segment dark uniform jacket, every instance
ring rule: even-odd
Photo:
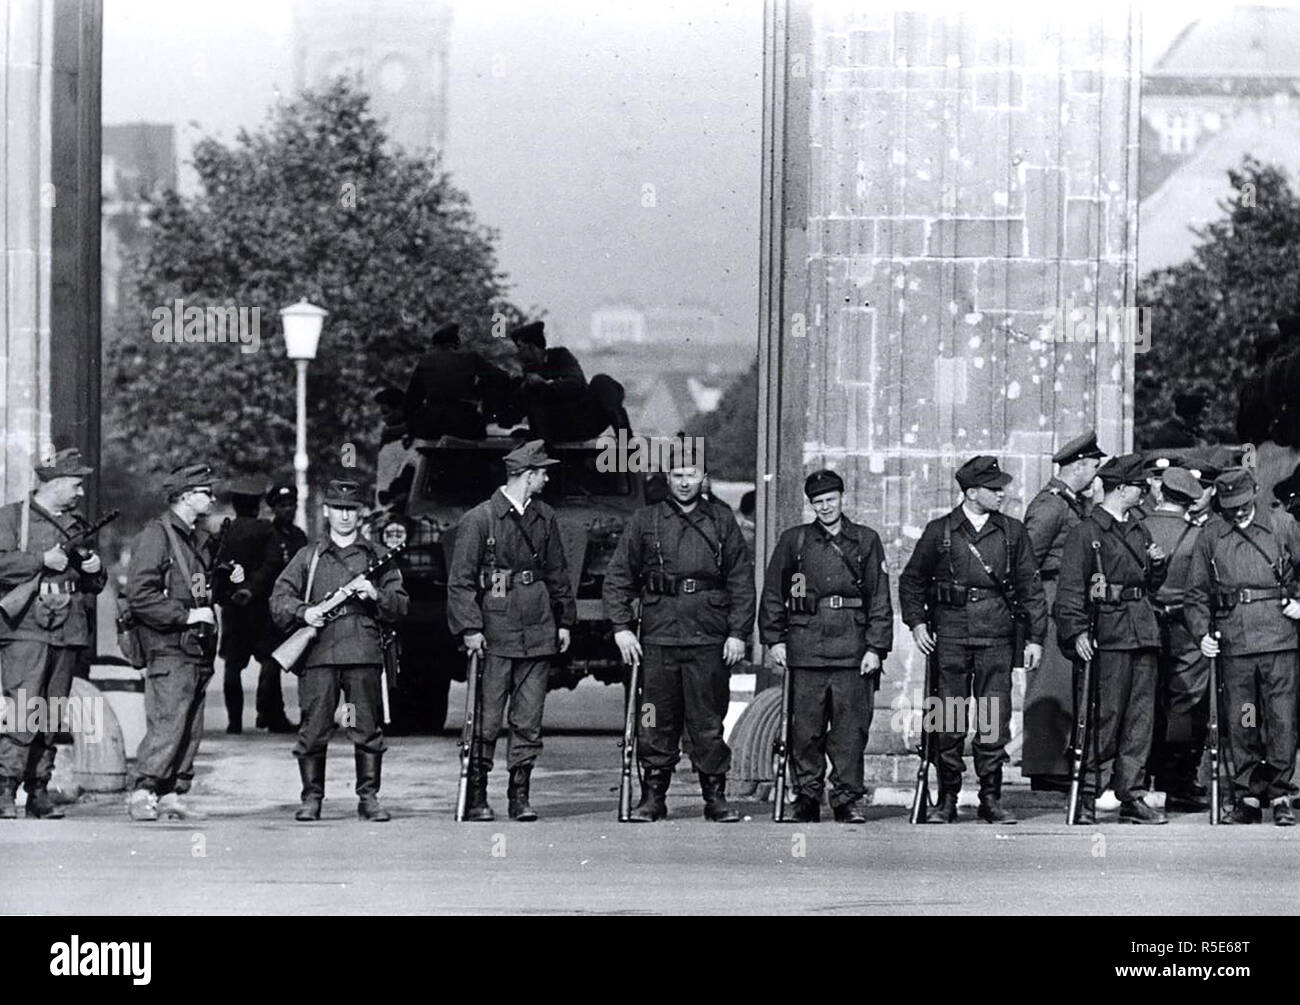
[[[520,515],[500,488],[489,499],[469,510],[457,525],[452,562],[448,573],[447,620],[453,637],[482,632],[490,653],[516,658],[549,656],[558,653],[557,629],[571,627],[577,617],[569,571],[553,508],[534,497]]]
[[[274,544],[270,522],[250,517],[234,517],[225,531],[216,558],[219,567],[228,563],[235,563],[243,566],[245,577],[240,584],[230,584],[228,574],[221,569],[217,573],[215,591],[217,601],[222,607],[222,655],[227,655],[227,647],[238,638],[243,645],[262,649],[271,636],[269,599],[274,582],[283,565],[271,563],[279,556]]]
[[[575,399],[587,386],[585,375],[578,361],[571,351],[563,347],[553,347],[545,350],[544,360],[533,366],[525,366],[525,373],[534,373],[542,377],[546,382],[543,397],[543,401],[556,402]]]
[[[405,394],[404,406],[409,426],[413,429],[417,418],[425,408],[438,410],[453,402],[474,403],[477,396],[477,383],[480,378],[495,379],[503,376],[476,352],[470,349],[439,346],[429,350],[422,357],[414,369]]]
[[[1062,558],[1055,612],[1059,643],[1063,651],[1072,653],[1076,637],[1089,628],[1088,596],[1095,565],[1092,541],[1100,542],[1101,569],[1111,591],[1125,591],[1126,599],[1108,599],[1099,605],[1096,647],[1105,650],[1128,650],[1160,647],[1160,632],[1151,598],[1164,582],[1168,559],[1155,562],[1145,555],[1151,536],[1143,521],[1135,518],[1131,510],[1124,522],[1117,521],[1110,512],[1099,506],[1067,536]]]
[[[203,629],[186,625],[189,610],[213,605],[211,576],[213,564],[209,548],[210,535],[202,529],[190,527],[169,509],[160,517],[149,521],[133,541],[127,575],[126,598],[133,614],[140,624],[140,637],[147,657],[151,660],[158,655],[176,655],[210,664],[214,651],[207,654],[197,640]],[[164,521],[173,529],[191,578],[184,576],[180,561],[176,561],[163,528]]]
[[[1169,510],[1156,509],[1143,521],[1153,540],[1166,554],[1166,576],[1156,595],[1157,606],[1176,610],[1182,607],[1186,590],[1189,585],[1194,549],[1202,528],[1187,520],[1183,514]]]
[[[1029,536],[1036,564],[1044,580],[1054,579],[1058,574],[1061,554],[1066,536],[1086,515],[1084,500],[1057,477],[1053,477],[1028,505],[1023,522]]]
[[[656,645],[702,645],[722,642],[729,637],[745,640],[752,630],[755,613],[753,569],[733,512],[701,496],[692,511],[685,514],[671,498],[637,510],[628,522],[604,576],[603,601],[615,631],[632,629],[634,623],[633,600],[641,598],[641,642]],[[646,590],[648,572],[684,579],[706,580],[696,592],[652,593]]]
[[[1236,528],[1217,515],[1202,528],[1193,554],[1190,585],[1185,594],[1187,624],[1195,639],[1201,639],[1211,631],[1211,607],[1218,592],[1251,589],[1276,591],[1281,588],[1274,569],[1281,572],[1289,596],[1300,594],[1294,583],[1300,552],[1300,526],[1279,506],[1268,507],[1257,505],[1253,520],[1246,528]],[[1282,600],[1267,599],[1246,603],[1237,595],[1231,610],[1217,610],[1214,624],[1221,633],[1224,655],[1235,655],[1284,651],[1297,649],[1297,623],[1281,614]]]
[[[982,529],[976,533],[960,504],[950,513],[928,523],[899,579],[899,594],[903,621],[910,629],[927,621],[927,603],[936,598],[936,588],[954,589],[965,603],[939,602],[935,605],[934,631],[937,636],[977,646],[1006,642],[1014,637],[1015,626],[1011,609],[997,586],[1016,597],[1028,616],[1027,641],[1041,645],[1047,630],[1046,603],[1027,532],[1022,522],[998,512],[990,513]],[[996,580],[986,573],[984,565],[994,572]],[[972,546],[979,552],[979,561],[971,551]],[[948,537],[948,548],[944,547],[945,532]]]
[[[787,664],[798,667],[857,668],[868,649],[884,660],[892,646],[893,615],[883,549],[876,531],[843,518],[840,533],[832,539],[817,521],[786,530],[776,544],[765,574],[759,617],[760,636],[764,645],[787,644]],[[788,609],[794,575],[799,574],[810,606],[816,605],[815,613]],[[862,602],[856,607],[832,607],[834,596]]]
[[[350,546],[341,549],[328,535],[320,542],[300,549],[274,583],[271,599],[271,611],[275,624],[282,632],[289,633],[306,625],[303,615],[308,607],[317,605],[358,576],[388,550],[358,535]],[[378,602],[355,597],[345,602],[346,613],[334,620],[327,621],[309,647],[301,664],[304,670],[320,667],[381,664],[383,659],[380,622],[394,624],[405,615],[409,603],[400,572],[394,562],[369,577],[379,594]],[[320,556],[312,582],[310,597],[304,598],[312,557],[319,552]]]
[[[1193,426],[1179,416],[1173,416],[1158,426],[1152,435],[1149,447],[1154,448],[1182,448],[1200,446],[1204,441],[1199,429]]]
[[[107,582],[104,566],[94,575],[79,573],[69,565],[62,573],[54,573],[43,566],[43,553],[77,531],[79,517],[51,514],[33,500],[30,507],[27,549],[20,551],[22,502],[15,502],[0,508],[0,596],[40,574],[41,582],[36,596],[21,613],[17,622],[13,624],[0,614],[0,641],[21,640],[40,641],[59,646],[86,646],[89,642],[88,598],[99,593]]]

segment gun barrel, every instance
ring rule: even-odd
[[[635,756],[636,732],[636,715],[639,698],[640,684],[640,661],[634,661],[631,666],[622,740],[618,819],[620,823],[630,822],[632,807],[632,787],[631,783]]]
[[[477,652],[472,652],[468,658],[466,701],[466,709],[460,744],[460,766],[455,813],[455,821],[464,822],[466,813],[470,762],[472,757],[472,748],[476,739],[476,724],[475,719],[479,678],[479,657]]]

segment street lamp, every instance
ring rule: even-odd
[[[308,363],[315,358],[324,319],[328,312],[302,299],[296,303],[280,310],[287,354],[296,363],[297,377],[296,446],[294,460],[297,494],[296,521],[304,530],[308,529],[306,513],[308,486],[307,476],[308,464],[306,430],[306,382]]]

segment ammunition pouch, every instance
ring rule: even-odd
[[[792,595],[787,598],[785,606],[790,613],[811,615],[816,613],[818,602],[816,595],[805,594],[797,596]]]
[[[37,597],[32,609],[32,616],[37,626],[44,631],[57,631],[69,620],[72,597],[70,592],[48,591],[43,588]]]

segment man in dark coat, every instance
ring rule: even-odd
[[[957,806],[965,765],[962,753],[968,731],[974,729],[973,755],[979,782],[979,818],[988,823],[1013,825],[1017,821],[1000,803],[1003,765],[1007,760],[1011,718],[1011,669],[1021,662],[1016,641],[1024,639],[1023,667],[1033,672],[1040,664],[1048,614],[1030,540],[1022,522],[1000,513],[1011,476],[1001,471],[995,457],[977,456],[961,466],[955,476],[964,498],[950,513],[928,523],[899,579],[901,614],[923,655],[934,656],[937,672],[936,696],[945,710],[943,727],[936,739],[940,792],[931,823],[957,822]],[[975,699],[976,723],[967,723],[964,713],[951,719],[946,709],[965,710],[968,696]]]
[[[396,624],[407,612],[408,600],[399,569],[390,562],[377,573],[365,574],[388,550],[358,534],[360,513],[365,501],[361,486],[352,481],[332,480],[324,497],[323,509],[328,528],[325,538],[300,550],[275,581],[271,601],[272,616],[281,632],[290,633],[309,626],[319,631],[294,670],[299,676],[300,725],[294,750],[302,781],[301,805],[294,818],[305,823],[319,819],[324,793],[327,747],[335,728],[335,715],[341,692],[349,711],[346,727],[354,749],[359,818],[386,823],[391,815],[379,802],[385,746],[381,717],[383,660],[380,623]],[[322,604],[345,586],[352,594],[328,621]]]
[[[1200,422],[1200,417],[1206,406],[1206,396],[1201,391],[1179,392],[1174,395],[1174,416],[1158,426],[1149,445],[1153,448],[1180,448],[1195,447],[1204,443],[1204,436]]]
[[[1166,824],[1164,813],[1145,804],[1143,789],[1152,736],[1160,631],[1152,598],[1165,579],[1167,559],[1143,521],[1132,516],[1147,486],[1142,456],[1134,453],[1111,458],[1098,472],[1105,491],[1103,501],[1067,537],[1061,559],[1059,586],[1055,612],[1059,640],[1081,660],[1091,660],[1096,683],[1098,714],[1090,729],[1079,814],[1080,822],[1095,823],[1095,799],[1110,776],[1112,789],[1120,802],[1119,821],[1141,824]],[[1095,637],[1090,614],[1093,603],[1097,606]]]
[[[759,616],[760,634],[775,663],[791,675],[790,753],[795,801],[789,818],[794,822],[819,821],[826,757],[832,762],[830,801],[836,822],[865,823],[859,804],[864,792],[863,758],[884,660],[892,647],[892,610],[883,549],[877,532],[842,515],[844,482],[836,472],[824,470],[808,475],[804,489],[816,519],[784,531],[777,543],[766,570]]]
[[[589,385],[577,358],[565,347],[547,347],[543,321],[535,321],[520,326],[510,332],[525,372],[519,389],[518,405],[527,420],[531,434],[550,443],[591,439],[610,427],[615,430],[631,428],[624,404],[624,389],[619,382],[604,374],[594,376]]]
[[[430,348],[417,364],[407,388],[404,409],[408,430],[415,438],[432,439],[445,435],[479,440],[485,435],[486,425],[480,410],[479,379],[494,380],[501,375],[477,353],[460,345],[459,323],[451,322],[442,325],[432,333]],[[378,491],[387,492],[390,486],[381,483]]]
[[[508,701],[510,733],[507,752],[509,818],[525,822],[538,819],[530,804],[530,775],[542,748],[541,725],[552,657],[568,650],[576,609],[560,531],[552,508],[538,497],[548,480],[547,468],[559,462],[547,456],[542,441],[533,439],[505,456],[506,482],[486,500],[465,513],[457,527],[454,551],[448,575],[447,616],[452,637],[463,639],[467,651],[482,657],[480,730],[470,753],[466,820],[491,822],[496,816],[487,801],[487,782]]]
[[[642,796],[630,819],[637,822],[652,822],[667,816],[665,798],[678,757],[683,728],[690,739],[690,760],[699,775],[706,819],[716,822],[738,822],[739,814],[725,801],[726,774],[730,766],[730,751],[723,737],[723,718],[729,705],[731,668],[743,659],[755,612],[753,570],[740,530],[731,511],[701,496],[705,472],[694,465],[669,470],[669,498],[637,510],[628,522],[604,576],[603,599],[621,655],[629,665],[644,659],[643,706],[654,714],[639,717],[637,751],[643,770]],[[640,598],[640,638],[632,602]]]

